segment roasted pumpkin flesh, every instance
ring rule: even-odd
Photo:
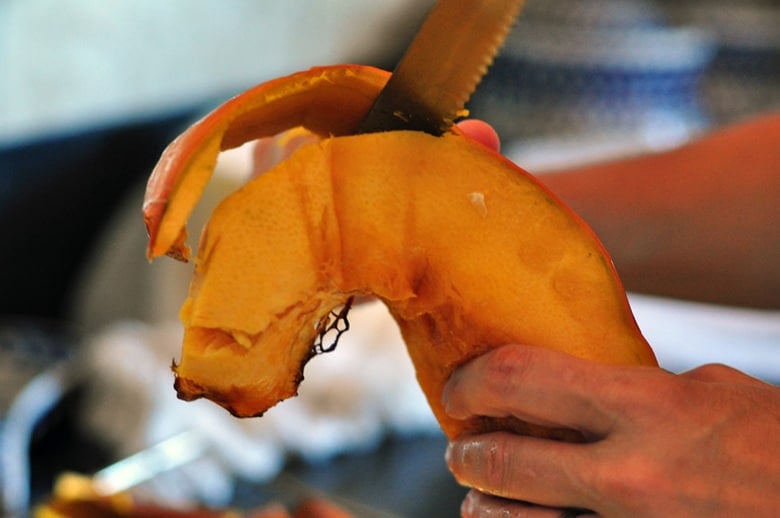
[[[165,253],[186,258],[184,224],[210,174],[218,150],[300,125],[323,135],[222,201],[201,234],[190,291],[180,314],[185,327],[182,357],[175,367],[177,392],[182,399],[210,398],[238,416],[257,416],[297,391],[306,362],[314,355],[314,344],[330,318],[354,296],[370,295],[382,299],[399,325],[422,388],[445,433],[452,437],[468,431],[504,428],[537,435],[569,437],[568,432],[541,428],[514,420],[476,419],[458,422],[445,415],[440,400],[444,384],[455,368],[491,348],[514,342],[551,348],[605,363],[655,365],[653,353],[639,332],[608,254],[586,224],[534,178],[498,154],[455,132],[439,137],[405,131],[350,135],[386,80],[387,73],[369,67],[339,66],[302,72],[258,87],[228,102],[188,130],[167,149],[151,178],[144,211],[150,231],[150,258]],[[340,102],[337,116],[330,103]]]

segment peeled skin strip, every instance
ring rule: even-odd
[[[258,416],[281,400],[295,395],[319,331],[331,312],[356,295],[374,295],[383,301],[399,325],[422,388],[444,432],[451,438],[469,432],[505,429],[526,434],[576,440],[578,433],[534,426],[515,419],[478,418],[460,422],[445,415],[440,401],[444,384],[457,367],[488,350],[512,342],[551,348],[609,364],[656,365],[653,353],[636,326],[620,282],[605,250],[589,228],[535,179],[502,157],[457,133],[436,137],[418,132],[389,132],[368,135],[329,137],[303,147],[280,164],[228,197],[216,208],[201,236],[190,293],[180,313],[185,326],[182,358],[175,367],[177,392],[182,399],[209,398],[238,416]],[[163,174],[178,177],[190,173],[178,170]],[[175,228],[185,224],[177,214]],[[173,195],[191,196],[186,189]]]
[[[257,85],[221,105],[174,140],[163,153],[148,182],[143,207],[144,220],[150,237],[147,252],[149,259],[165,254],[180,260],[188,260],[190,252],[184,243],[187,236],[184,226],[213,172],[219,152],[237,147],[249,141],[277,134],[294,127],[302,127],[316,134],[324,136],[348,134],[354,131],[371,107],[375,98],[390,76],[388,72],[376,68],[356,65],[318,67]]]

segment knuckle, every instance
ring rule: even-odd
[[[491,494],[509,496],[511,495],[513,486],[513,475],[515,472],[515,464],[513,459],[512,450],[507,443],[509,434],[498,433],[491,436],[483,452],[483,468],[482,473],[484,489]]]
[[[679,385],[674,375],[657,372],[649,373],[653,377],[648,379],[635,370],[626,370],[613,377],[609,387],[603,390],[614,414],[620,417],[623,422],[634,423],[636,419],[645,420],[650,419],[658,422],[665,417],[671,407],[667,402],[680,400]]]
[[[500,392],[506,391],[515,386],[523,383],[523,380],[527,378],[532,367],[534,358],[530,349],[525,347],[504,346],[496,349],[491,352],[487,360],[485,367],[485,380],[490,386],[492,390]]]
[[[590,475],[594,492],[598,500],[613,502],[619,502],[625,505],[635,505],[638,512],[654,495],[669,494],[667,486],[670,482],[668,475],[658,462],[638,454],[629,454],[621,457],[614,462],[601,463],[598,468],[593,469]]]
[[[528,348],[508,345],[496,348],[476,358],[453,373],[444,388],[442,398],[446,411],[451,417],[466,418],[472,415],[505,415],[510,411],[507,407],[515,398],[518,389],[528,377],[529,365],[533,360]]]
[[[732,367],[723,364],[715,363],[700,366],[683,374],[685,378],[703,382],[720,382],[718,381],[734,382],[757,381],[744,373]]]
[[[709,363],[711,364],[706,364],[693,369],[693,370],[689,372],[697,372],[704,375],[709,376],[713,376],[717,377],[722,374],[734,372],[734,369],[723,364],[717,363]]]

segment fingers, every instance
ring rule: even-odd
[[[602,405],[602,398],[593,396],[600,390],[599,379],[603,366],[559,352],[535,347],[508,345],[493,350],[473,360],[455,372],[445,387],[443,398],[446,411],[455,418],[463,419],[477,415],[496,417],[512,416],[541,425],[573,428],[584,432],[589,436],[602,436],[607,433],[615,420],[610,411]]]
[[[305,144],[319,140],[318,136],[302,128],[294,128],[275,136],[261,139],[255,143],[253,155],[253,167],[252,178],[257,177],[291,155],[298,148]],[[500,151],[500,139],[494,128],[486,122],[475,119],[468,119],[457,123],[458,128],[469,138],[497,152]]]
[[[584,444],[575,444],[514,435],[510,433],[497,432],[453,440],[448,447],[446,457],[448,467],[459,483],[495,496],[531,502],[545,506],[595,508],[595,498],[588,491],[583,481],[588,479],[593,461],[590,445]]]
[[[273,137],[259,139],[255,144],[253,155],[253,176],[254,178],[286,158],[302,145],[319,140],[318,136],[301,128],[294,128]],[[500,139],[494,128],[486,122],[475,119],[468,119],[457,123],[458,128],[469,138],[497,152],[500,150]]]
[[[776,494],[776,490],[759,489],[767,478],[765,467],[768,461],[766,437],[772,437],[777,420],[771,417],[761,429],[763,416],[777,416],[776,388],[722,365],[708,365],[677,376],[658,368],[610,366],[591,362],[546,349],[515,345],[493,350],[460,368],[447,384],[443,397],[446,410],[458,419],[476,415],[499,416],[514,415],[523,419],[582,430],[592,442],[574,444],[501,432],[462,437],[450,443],[446,462],[458,481],[483,493],[547,506],[591,509],[610,516],[668,515],[671,508],[683,516],[711,505],[719,499],[738,508],[760,494]],[[471,493],[470,516],[490,516],[489,511],[516,504]],[[754,491],[750,498],[721,490],[714,492],[706,488],[723,488],[724,477],[753,481],[741,487]],[[750,515],[743,510],[728,515]],[[482,515],[473,510],[487,509]]]
[[[458,123],[457,126],[466,136],[496,152],[500,151],[500,139],[494,128],[486,122],[476,119],[468,119]]]
[[[473,489],[467,495],[461,508],[461,517],[466,518],[488,518],[495,517],[502,518],[508,516],[519,518],[567,518],[591,516],[596,516],[590,512],[574,509],[551,508],[523,502],[508,500],[484,494]]]
[[[695,368],[680,375],[683,377],[704,382],[742,383],[766,385],[763,381],[748,375],[738,370],[728,366],[720,364],[709,364]]]
[[[290,156],[296,150],[303,145],[320,140],[317,135],[299,127],[287,131],[272,137],[259,139],[255,144],[253,155],[253,169],[252,176],[253,178],[272,168],[277,164]]]

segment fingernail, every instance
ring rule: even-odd
[[[461,505],[461,517],[466,518],[471,517],[475,515],[476,507],[474,491],[469,491],[463,501]]]
[[[454,441],[449,443],[448,444],[445,453],[445,461],[448,468],[455,476],[457,480],[459,467],[463,462],[463,449],[459,441]]]
[[[445,460],[449,468],[457,470],[461,466],[467,466],[473,459],[473,455],[475,451],[474,445],[474,441],[470,440],[468,438],[455,440],[449,443],[445,452]]]
[[[443,390],[441,399],[445,413],[451,417],[460,418],[465,417],[458,414],[457,404],[452,400],[454,399],[453,392],[457,390],[458,378],[457,370],[449,379],[445,385]]]

